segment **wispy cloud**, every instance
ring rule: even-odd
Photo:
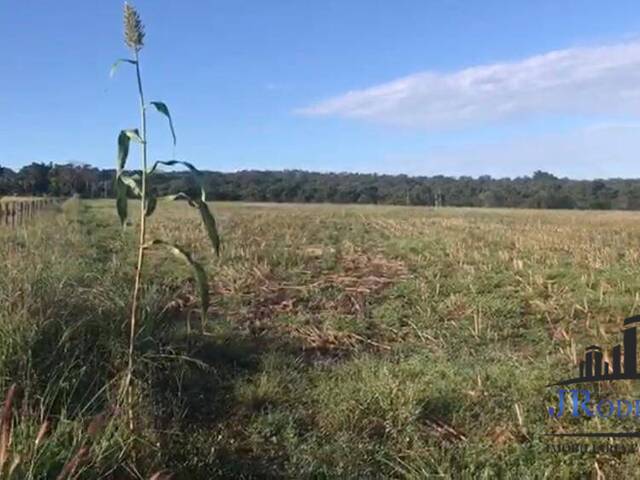
[[[335,116],[360,119],[388,124],[417,128],[456,128],[512,119],[549,115],[623,115],[640,113],[640,40],[604,46],[559,50],[513,62],[483,65],[452,72],[422,72],[369,88],[350,92],[317,103],[297,111],[301,114],[315,116]]]

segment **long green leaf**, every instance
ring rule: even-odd
[[[148,248],[151,246],[159,245],[168,248],[173,254],[189,263],[194,270],[196,282],[200,296],[201,310],[201,317],[203,328],[207,318],[207,313],[210,303],[210,298],[207,275],[202,265],[198,262],[194,260],[190,253],[179,246],[162,240],[156,239],[146,244],[143,248]]]
[[[127,187],[131,188],[138,196],[142,196],[140,190],[133,177],[128,177],[123,174],[127,159],[131,140],[142,142],[137,129],[128,129],[120,131],[118,138],[117,172],[114,186],[116,195],[116,206],[121,225],[124,227],[126,223],[128,213],[127,192]]]
[[[128,63],[135,65],[137,61],[133,60],[124,58],[120,58],[114,62],[110,70],[110,77],[113,77],[120,64],[125,62]]]
[[[187,198],[190,205],[198,208],[200,214],[208,236],[211,241],[214,251],[219,257],[221,242],[215,219],[210,210],[206,202],[206,194],[202,179],[202,173],[194,166],[188,162],[176,160],[169,160],[167,161],[156,161],[149,173],[153,173],[159,165],[173,166],[178,165],[183,165],[189,169],[195,178],[200,188],[200,198],[194,197],[185,193],[179,193],[175,198]]]
[[[131,129],[123,130],[130,139],[139,143],[144,143],[142,138],[140,136],[139,131],[136,127],[135,129]]]
[[[117,169],[118,174],[123,171],[128,157],[129,149],[130,145],[130,141],[133,140],[139,143],[142,143],[142,139],[139,135],[138,129],[128,129],[124,130],[121,130],[118,136],[118,146]]]
[[[162,102],[154,101],[149,103],[154,106],[157,110],[159,112],[166,116],[168,120],[173,140],[174,147],[177,141],[172,119],[168,108],[166,104]]]
[[[166,199],[171,201],[182,200],[182,199],[187,200],[188,204],[193,207],[197,207],[197,205],[192,199],[192,197],[183,192],[179,192],[178,194],[166,196]]]
[[[151,174],[156,170],[159,165],[173,166],[178,165],[182,165],[186,167],[199,178],[203,174],[197,168],[190,163],[185,161],[173,160],[168,160],[166,161],[156,161],[151,169],[148,173]]]
[[[146,204],[145,212],[145,216],[148,217],[152,215],[155,210],[157,206],[157,199],[156,195],[150,194],[148,197]]]
[[[197,206],[206,229],[208,235],[212,243],[216,256],[220,256],[220,239],[216,224],[215,218],[210,211],[206,202],[202,201],[201,199],[197,199]]]
[[[190,206],[198,208],[198,210],[202,219],[205,229],[214,249],[216,256],[220,255],[221,240],[217,228],[215,218],[212,214],[206,202],[200,198],[191,196],[183,192],[181,192],[171,197],[174,200],[185,198],[187,200]]]
[[[188,168],[193,175],[197,183],[200,188],[201,194],[201,200],[206,203],[206,194],[203,183],[202,178],[202,173],[194,166],[190,163],[185,161],[173,160],[168,160],[166,161],[156,161],[153,166],[149,172],[151,174],[156,170],[159,165],[173,166],[178,165],[182,165]]]
[[[117,176],[115,182],[116,202],[117,212],[120,220],[121,226],[125,227],[128,212],[127,211],[128,207],[127,194],[127,187],[121,180],[120,176]]]
[[[124,169],[129,152],[130,138],[123,129],[118,136],[118,146],[117,169],[118,173]]]
[[[140,187],[138,185],[134,178],[123,174],[119,174],[118,177],[122,183],[131,189],[134,193],[136,196],[141,197],[142,196],[142,192]]]

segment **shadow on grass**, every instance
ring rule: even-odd
[[[160,432],[160,448],[169,468],[178,473],[178,478],[202,479],[217,478],[283,478],[287,453],[276,448],[261,450],[248,443],[240,444],[249,435],[244,429],[248,418],[271,407],[265,401],[239,403],[236,393],[237,383],[259,376],[264,370],[264,357],[276,354],[292,362],[300,355],[300,347],[281,338],[254,336],[248,333],[226,333],[214,336],[192,335],[174,339],[171,353],[155,364],[149,378],[150,386],[149,390],[156,432]],[[229,439],[236,444],[225,443]]]

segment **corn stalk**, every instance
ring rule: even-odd
[[[130,329],[127,367],[122,393],[126,395],[130,427],[133,429],[133,398],[132,381],[134,372],[136,335],[141,318],[140,301],[142,294],[143,271],[146,250],[158,246],[165,247],[171,252],[185,261],[192,267],[200,295],[202,331],[205,329],[209,299],[207,275],[202,265],[193,259],[191,253],[179,246],[161,239],[147,240],[146,226],[148,217],[156,210],[157,198],[149,192],[148,181],[160,165],[169,166],[186,166],[200,186],[199,195],[190,195],[184,192],[177,195],[187,199],[190,205],[198,209],[215,253],[219,255],[220,241],[215,220],[206,202],[205,191],[201,181],[201,173],[190,163],[178,160],[158,161],[154,163],[153,168],[148,169],[147,108],[152,107],[168,119],[174,146],[176,145],[176,136],[172,118],[168,107],[164,102],[154,101],[147,104],[145,100],[140,65],[140,52],[144,44],[144,28],[136,9],[125,2],[124,11],[124,23],[125,43],[131,50],[133,58],[118,59],[114,64],[111,71],[112,76],[120,64],[126,63],[135,66],[140,114],[140,129],[135,128],[122,130],[118,136],[117,170],[115,183],[116,199],[116,208],[122,227],[126,228],[128,212],[128,193],[140,198],[139,239],[137,249],[137,259],[129,325]],[[140,143],[141,173],[137,175],[127,175],[125,171],[131,141]]]

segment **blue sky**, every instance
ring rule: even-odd
[[[422,174],[517,176],[543,169],[564,177],[587,178],[617,176],[640,177],[640,1],[528,1],[396,0],[224,0],[196,1],[140,0],[135,2],[148,31],[141,61],[148,100],[164,100],[172,111],[178,136],[177,157],[212,170],[287,169]],[[136,93],[132,69],[123,66],[112,80],[108,73],[114,59],[128,55],[122,39],[121,1],[59,0],[55,2],[0,0],[3,70],[0,81],[0,164],[16,168],[32,161],[81,162],[107,167],[114,165],[116,136],[119,129],[137,126]],[[155,114],[150,121],[151,158],[169,158],[172,152],[165,120]]]

